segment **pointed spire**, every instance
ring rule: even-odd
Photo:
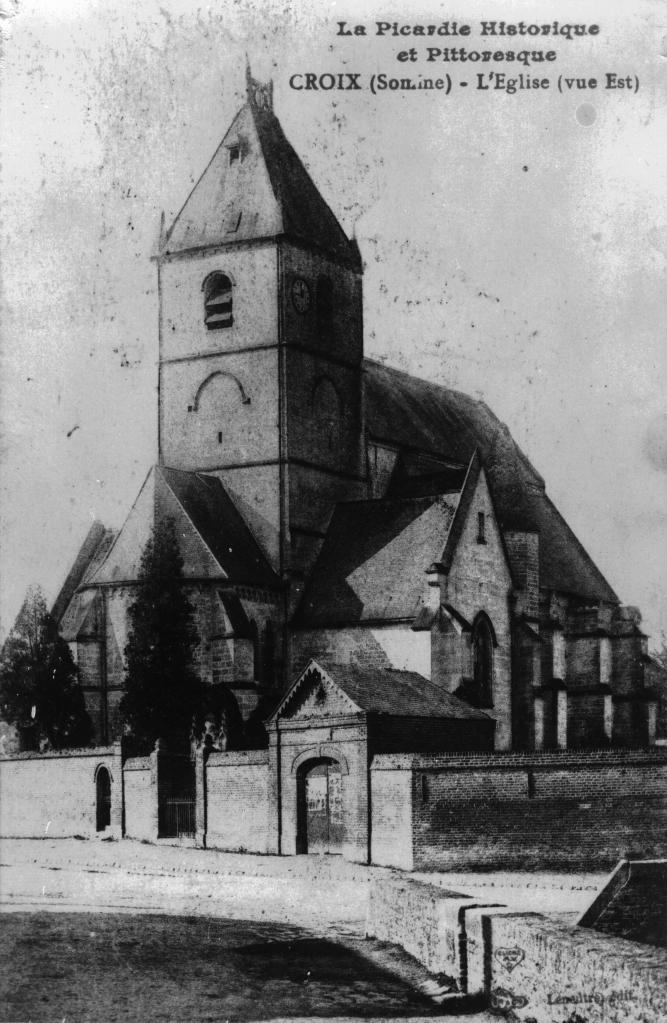
[[[361,259],[357,244],[349,241],[285,135],[273,111],[273,82],[263,83],[254,78],[246,55],[246,79],[247,101],[238,112],[220,145],[164,237],[161,254],[170,255],[176,252],[288,235],[303,244],[311,245],[361,270]]]

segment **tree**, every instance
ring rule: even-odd
[[[18,616],[0,654],[0,718],[14,725],[28,745],[58,749],[90,744],[93,728],[77,678],[77,670],[66,642],[59,636],[56,624],[48,611],[43,594],[39,588],[30,588]]]
[[[125,649],[126,673],[120,711],[130,735],[139,749],[149,750],[159,737],[174,745],[183,744],[190,733],[193,718],[202,721],[203,687],[193,666],[198,637],[194,622],[194,612],[184,590],[183,562],[179,551],[173,520],[157,525],[142,554],[135,599],[128,609],[129,635]]]

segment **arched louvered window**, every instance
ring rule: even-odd
[[[233,323],[233,287],[232,282],[228,276],[222,273],[217,272],[210,275],[204,283],[205,324],[208,330],[217,330],[231,327]]]

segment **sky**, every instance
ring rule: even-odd
[[[663,157],[667,123],[667,5],[661,0],[506,0],[314,2],[142,0],[0,0],[0,268],[0,635],[9,629],[28,585],[39,583],[53,600],[92,521],[120,527],[156,454],[157,304],[155,262],[161,215],[172,221],[243,101],[246,54],[255,77],[274,81],[274,110],[317,185],[348,233],[355,233],[363,257],[365,342],[367,355],[485,399],[543,475],[550,495],[623,601],[640,607],[654,646],[667,628],[667,287],[667,176]],[[556,61],[530,64],[426,62],[426,47],[557,52]],[[561,36],[480,38],[479,22],[599,24],[598,34],[568,39]],[[376,35],[376,21],[439,25],[446,20],[472,25],[468,38]],[[437,77],[450,73],[451,91],[369,91],[370,76]],[[361,90],[296,90],[289,80],[301,74],[359,74]],[[549,81],[549,89],[483,89],[490,71]],[[340,36],[340,20],[366,26],[366,35]],[[630,79],[631,88],[605,89],[607,73]],[[417,61],[397,60],[414,46]]]

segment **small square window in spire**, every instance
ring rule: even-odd
[[[241,153],[240,146],[239,144],[235,144],[228,147],[229,159],[229,165],[231,166],[236,163],[239,162]]]
[[[242,217],[242,212],[234,209],[227,217],[225,223],[225,229],[226,233],[236,233],[239,229]]]

